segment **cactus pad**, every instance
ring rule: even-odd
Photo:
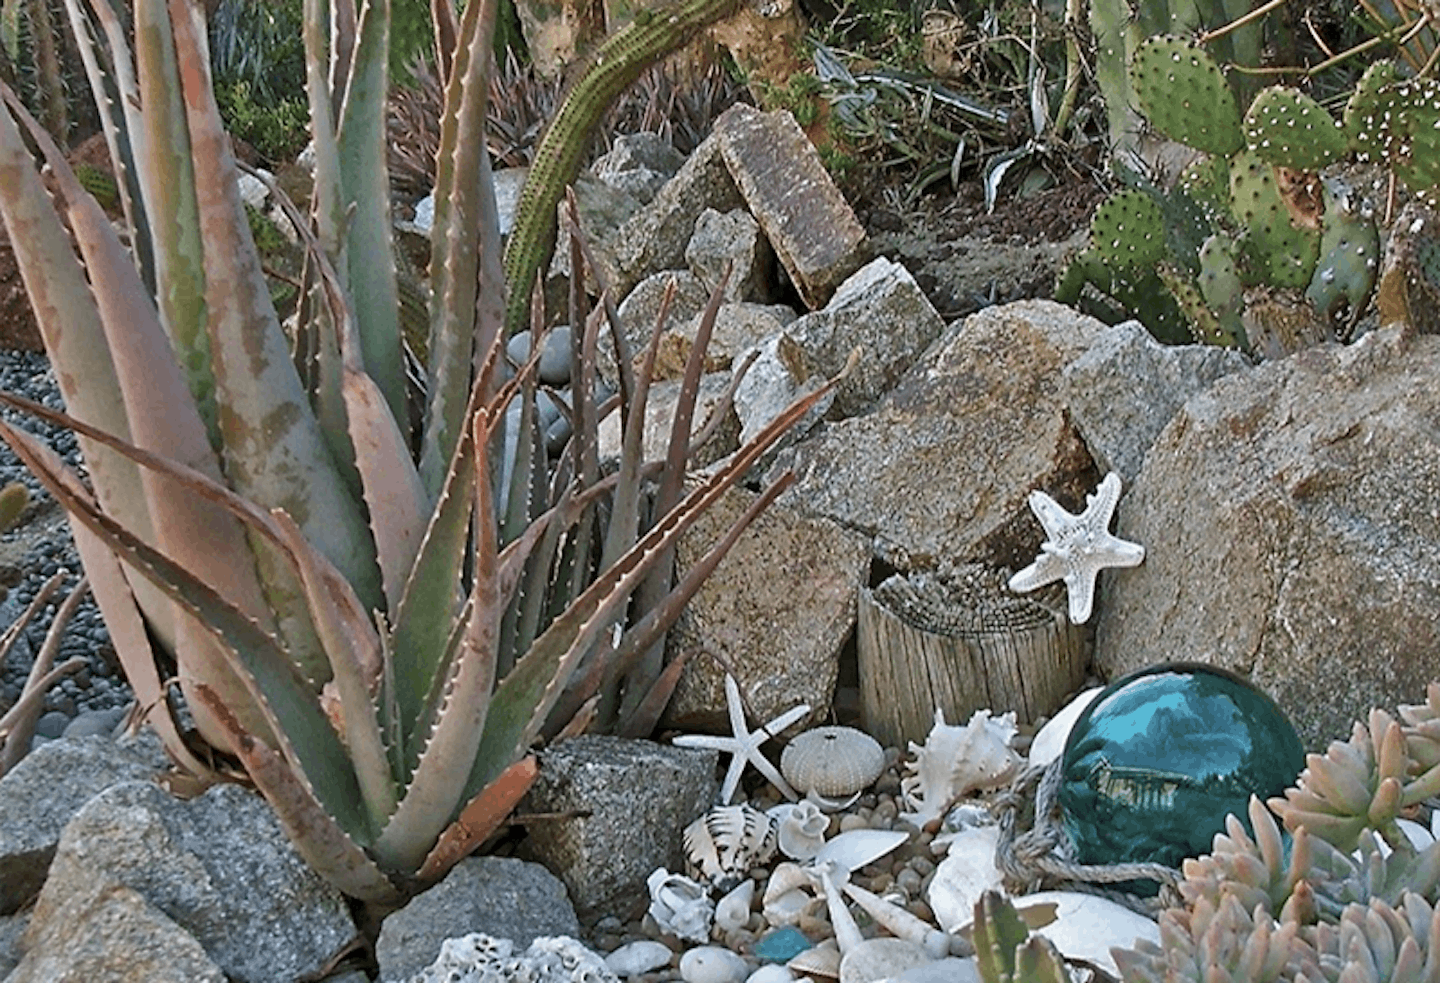
[[[1228,216],[1230,207],[1229,176],[1229,165],[1225,158],[1214,156],[1206,156],[1196,160],[1185,168],[1180,177],[1179,186],[1201,207],[1212,224],[1220,221],[1222,216]]]
[[[1388,167],[1413,191],[1423,192],[1440,185],[1440,82],[1433,79],[1395,80],[1395,70],[1380,63],[1370,69],[1358,85],[1345,111],[1345,133],[1361,162],[1374,161]]]
[[[1253,100],[1244,122],[1246,137],[1249,146],[1265,163],[1300,170],[1317,170],[1343,156],[1347,148],[1345,135],[1339,123],[1314,99],[1294,89],[1276,86],[1265,89]]]
[[[1137,48],[1130,68],[1130,79],[1142,111],[1151,124],[1167,137],[1208,153],[1229,156],[1244,147],[1244,133],[1236,100],[1214,60],[1194,42],[1172,35],[1150,37]]]
[[[1090,229],[1091,248],[1103,262],[1114,271],[1151,268],[1166,257],[1165,227],[1160,207],[1149,195],[1137,190],[1124,190],[1111,196],[1100,205],[1092,217]]]
[[[1365,307],[1377,277],[1380,254],[1379,236],[1373,219],[1348,206],[1344,198],[1328,193],[1320,249],[1320,257],[1305,296],[1320,315],[1332,321],[1344,312],[1352,322]]]
[[[1303,287],[1308,285],[1319,254],[1319,233],[1310,230],[1294,228],[1289,212],[1279,193],[1270,167],[1252,152],[1243,151],[1232,161],[1230,173],[1232,211],[1245,230],[1246,284],[1265,283],[1282,287]]]

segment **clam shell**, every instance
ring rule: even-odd
[[[783,776],[802,795],[813,792],[826,798],[844,797],[860,792],[876,781],[885,768],[884,750],[874,738],[854,728],[839,726],[823,726],[803,732],[787,744],[782,753],[780,766]]]
[[[786,964],[788,968],[797,973],[817,978],[838,979],[840,971],[841,957],[838,946],[833,939],[828,939],[798,954]]]
[[[933,961],[918,945],[902,939],[886,937],[878,937],[863,941],[844,955],[840,964],[839,983],[871,983],[888,978],[898,972]]]
[[[714,807],[685,828],[681,836],[688,863],[716,888],[725,892],[736,886],[750,868],[765,864],[776,853],[776,827],[770,816],[746,804]]]

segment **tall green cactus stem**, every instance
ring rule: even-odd
[[[1232,158],[1230,170],[1232,211],[1245,230],[1244,245],[1246,260],[1245,283],[1301,288],[1308,286],[1319,252],[1319,232],[1295,228],[1277,188],[1271,168],[1252,151],[1246,150]]]
[[[1245,116],[1244,124],[1247,143],[1260,159],[1271,165],[1309,171],[1317,170],[1340,159],[1347,151],[1346,135],[1339,123],[1315,100],[1295,89],[1276,86],[1264,90],[1255,98]]]
[[[526,327],[533,282],[550,263],[557,237],[557,205],[578,173],[582,157],[602,116],[614,100],[660,57],[684,44],[701,29],[733,12],[742,0],[683,0],[663,10],[638,12],[634,20],[602,44],[588,59],[584,68],[564,96],[555,115],[538,144],[517,207],[515,222],[505,251],[504,270],[506,286],[505,329],[511,335]]]
[[[1127,0],[1090,0],[1090,28],[1096,44],[1095,80],[1106,105],[1110,142],[1118,150],[1134,151],[1140,127],[1141,119],[1135,110],[1132,90],[1127,71],[1130,55],[1143,36]]]
[[[1337,195],[1326,188],[1326,203],[1320,247],[1320,257],[1306,292],[1306,298],[1320,315],[1332,321],[1341,313],[1341,301],[1352,319],[1361,311],[1375,284],[1380,256],[1379,236],[1374,220],[1351,205],[1347,196]]]
[[[1142,111],[1153,126],[1167,137],[1208,153],[1229,156],[1244,147],[1244,133],[1236,100],[1214,59],[1195,43],[1179,36],[1163,35],[1149,38],[1136,49],[1130,68],[1130,79]]]

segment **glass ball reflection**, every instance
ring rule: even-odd
[[[1144,669],[1116,680],[1096,697],[1074,725],[1066,743],[1059,800],[1065,828],[1083,864],[1157,862],[1178,868],[1183,859],[1210,853],[1214,835],[1224,831],[1226,814],[1233,813],[1245,823],[1247,804],[1252,793],[1263,799],[1283,792],[1304,767],[1304,750],[1293,726],[1271,698],[1232,672],[1203,664],[1171,663]]]

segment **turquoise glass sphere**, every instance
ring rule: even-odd
[[[1247,824],[1248,798],[1279,795],[1304,768],[1304,750],[1293,726],[1271,698],[1232,672],[1201,664],[1173,663],[1150,667],[1118,679],[1101,692],[1076,721],[1066,743],[1059,800],[1065,828],[1082,863],[1157,862],[1178,868],[1183,859],[1210,853],[1214,835],[1225,831],[1225,815],[1233,813]]]

